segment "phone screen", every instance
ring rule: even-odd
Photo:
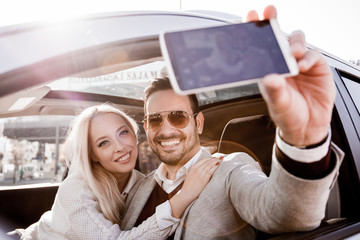
[[[263,21],[235,24],[175,32],[165,33],[163,36],[174,77],[180,91],[185,91],[193,89],[198,89],[221,85],[228,88],[230,83],[259,79],[270,73],[275,73],[284,74],[291,73],[269,20]]]

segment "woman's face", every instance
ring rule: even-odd
[[[94,155],[92,160],[98,162],[108,171],[114,175],[116,179],[120,180],[124,177],[128,176],[128,173],[134,169],[138,154],[136,137],[122,117],[114,113],[100,113],[92,119],[90,123],[89,134],[92,151]]]

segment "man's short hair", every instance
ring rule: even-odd
[[[144,94],[145,92],[145,97],[144,101],[145,105],[144,109],[146,115],[146,103],[151,94],[153,94],[155,92],[165,90],[173,90],[168,77],[167,76],[163,76],[154,79],[151,81],[149,86],[145,89]],[[187,95],[189,98],[191,106],[193,113],[198,113],[199,111],[199,105],[198,100],[195,94],[190,94],[192,95]]]

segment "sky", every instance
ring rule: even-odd
[[[278,20],[281,30],[288,34],[295,30],[301,30],[305,33],[307,42],[346,61],[360,59],[360,0],[354,0],[246,0],[136,0],[24,0],[2,0],[0,10],[0,27],[7,25],[16,24],[28,21],[37,21],[41,20],[52,21],[84,15],[96,12],[107,12],[137,10],[167,10],[172,11],[185,10],[206,10],[226,12],[240,16],[245,20],[249,10],[257,10],[261,16],[265,6],[270,5],[274,5],[278,11]]]

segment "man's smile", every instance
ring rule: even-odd
[[[160,141],[159,141],[161,146],[165,147],[170,146],[175,146],[179,144],[180,143],[180,139],[172,139],[174,140]]]

